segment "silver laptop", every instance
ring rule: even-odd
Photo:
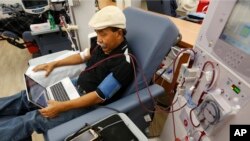
[[[24,74],[24,78],[25,80],[27,97],[30,102],[41,108],[43,108],[47,106],[47,101],[50,100],[61,101],[65,101],[73,99],[80,97],[80,96],[75,87],[69,78],[70,77],[67,77],[56,83],[52,85],[45,88],[37,82],[28,76],[29,75]]]

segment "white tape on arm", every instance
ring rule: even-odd
[[[85,48],[85,50],[81,52],[80,51],[80,55],[83,61],[87,61],[85,60],[91,56],[90,53],[90,48]]]

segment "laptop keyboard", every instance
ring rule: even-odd
[[[70,100],[67,93],[66,92],[65,88],[64,88],[62,83],[60,82],[56,84],[50,87],[50,88],[55,100],[58,101],[65,101]]]

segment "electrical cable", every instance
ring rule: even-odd
[[[119,120],[117,121],[103,127],[98,126],[97,128],[99,129],[99,132],[101,132],[106,129],[110,127],[119,123],[122,123],[123,121],[124,120]]]
[[[120,113],[122,112],[114,108],[106,106],[98,106],[98,108],[103,108],[108,109],[114,111],[118,113]]]
[[[67,28],[67,26],[65,22],[65,17],[61,15],[59,16],[61,17],[59,17],[61,25],[64,27],[69,39],[71,43],[71,47],[72,47],[74,51],[76,51],[76,47],[69,32]]]
[[[167,110],[174,105],[178,100],[178,98],[177,98],[174,103],[173,103],[169,106],[165,108],[163,108],[159,106],[158,106],[161,111],[164,112],[169,113],[173,113],[178,111],[185,107],[187,104],[187,103],[184,104],[178,108],[174,110],[173,109],[170,111]]]
[[[153,101],[153,105],[156,105],[156,102],[155,102],[150,90],[148,86],[148,83],[146,82],[144,73],[141,68],[141,65],[140,67],[138,62],[137,64],[137,61],[135,57],[135,56],[133,56],[131,53],[131,57],[134,57],[134,58],[136,62],[137,66],[138,64],[139,71],[140,71],[142,72],[143,80],[146,85],[146,87],[150,96],[152,101]],[[142,102],[139,95],[138,81],[136,80],[135,81],[135,83],[134,83],[136,90],[136,94],[141,106],[142,106],[143,109],[151,113],[154,113],[154,111],[147,108],[146,107]],[[134,75],[135,79],[137,78],[136,76],[136,72],[135,67],[134,68],[133,66],[134,71]],[[134,66],[135,66],[134,62],[133,63],[133,58],[132,61],[131,61],[133,65]]]
[[[201,141],[203,136],[206,135],[204,131],[201,131],[201,134],[198,140],[199,141]]]
[[[149,94],[151,97],[153,102],[155,103],[154,99],[153,98],[151,92],[149,88],[146,80],[145,75],[143,75],[144,81],[146,83],[147,89],[149,93]],[[137,93],[137,96],[139,99],[140,104],[144,107],[143,108],[150,112],[155,112],[151,110],[149,110],[146,108],[145,107],[143,103],[141,101],[138,93],[138,89],[137,85],[139,84],[136,85],[137,89],[136,87],[137,91],[136,89]],[[184,107],[185,107],[187,103],[186,103],[177,109],[170,111],[164,110],[165,112],[170,113],[176,112],[180,110]],[[174,103],[178,102],[177,101],[177,98],[176,101]],[[142,67],[137,67],[140,68]],[[143,71],[142,73],[144,74]],[[155,105],[157,104],[153,104]],[[172,105],[174,105],[173,103]],[[136,74],[135,75],[136,77]],[[137,81],[136,82],[137,84]]]
[[[166,71],[166,69],[165,69],[160,73],[160,76],[159,74],[155,80],[154,78],[155,83],[160,77],[161,79],[161,77]]]
[[[187,104],[186,102],[185,104],[184,104],[180,107],[177,109],[170,111],[167,112],[169,113],[173,113],[178,111],[185,107]]]
[[[178,99],[178,96],[175,101],[174,99],[174,102],[170,105],[166,107],[162,108],[164,107],[156,105],[157,108],[165,112],[169,110],[167,109],[171,109],[169,108],[171,107],[177,103]]]

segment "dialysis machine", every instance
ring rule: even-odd
[[[189,64],[182,64],[178,78],[178,84],[176,94],[171,109],[160,138],[163,141],[173,141],[177,138],[184,141],[228,141],[230,136],[230,125],[245,125],[250,124],[250,120],[249,116],[250,110],[250,20],[248,16],[250,16],[250,1],[246,0],[213,0],[210,4],[208,11],[195,45],[193,49],[182,51],[190,54]]]

